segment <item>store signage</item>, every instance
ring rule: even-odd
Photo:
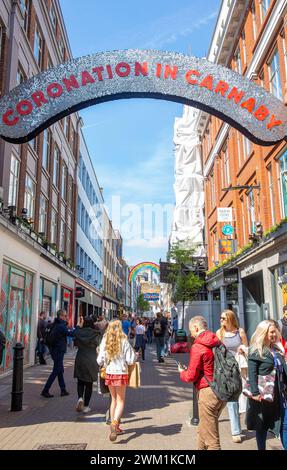
[[[228,269],[223,271],[224,278],[224,282],[225,284],[229,284],[238,283],[238,269]]]
[[[255,269],[255,268],[253,264],[250,265],[245,268],[245,275],[248,275],[253,273]]]
[[[145,293],[144,296],[144,300],[151,301],[158,301],[160,296],[158,295],[160,294],[154,293]]]
[[[75,288],[75,296],[76,298],[80,298],[85,297],[85,289],[82,287],[79,286]]]
[[[65,116],[93,104],[124,98],[157,98],[187,104],[217,116],[237,129],[254,142],[261,145],[271,145],[284,139],[287,134],[287,111],[283,102],[247,78],[221,65],[202,59],[173,52],[150,50],[126,50],[97,53],[74,59],[42,72],[23,82],[0,99],[0,134],[3,139],[15,143],[23,143],[33,138],[44,129]]]
[[[217,208],[217,221],[220,222],[231,222],[232,220],[232,208],[230,207],[221,207]]]
[[[233,234],[234,230],[233,226],[227,224],[223,226],[221,230],[224,235],[228,236]]]

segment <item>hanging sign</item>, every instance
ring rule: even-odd
[[[217,221],[220,222],[231,222],[232,220],[232,208],[230,207],[224,207],[226,208],[219,207],[221,208],[217,208]]]
[[[223,226],[221,230],[224,235],[228,236],[233,234],[234,230],[233,226],[228,224],[227,224]]]
[[[0,99],[0,135],[4,140],[15,143],[22,143],[30,140],[46,128],[63,117],[88,106],[102,102],[126,98],[154,98],[178,102],[192,106],[215,115],[236,128],[256,144],[271,145],[284,139],[287,134],[287,112],[283,102],[247,78],[225,67],[206,60],[177,53],[152,50],[125,50],[98,53],[74,59],[42,72],[23,82]]]

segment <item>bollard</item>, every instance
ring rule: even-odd
[[[193,383],[193,416],[191,420],[191,424],[194,426],[197,426],[199,423],[198,406],[197,392],[195,387]]]
[[[11,395],[11,411],[22,411],[23,387],[23,364],[24,354],[23,356],[24,347],[21,343],[17,343],[14,347],[13,372],[12,392]]]

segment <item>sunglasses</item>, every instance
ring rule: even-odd
[[[226,320],[226,317],[221,317],[220,319],[221,321]]]

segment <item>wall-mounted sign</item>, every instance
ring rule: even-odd
[[[221,207],[217,208],[217,221],[220,222],[231,222],[232,220],[232,208],[230,207]]]
[[[234,230],[233,226],[228,224],[227,224],[223,226],[221,230],[224,235],[228,236],[233,234]]]
[[[222,254],[231,254],[235,253],[236,250],[235,245],[235,240],[233,239],[220,239],[219,242],[219,253]]]
[[[144,296],[144,300],[151,301],[158,301],[160,296],[158,295],[160,294],[154,293],[145,293]]]
[[[56,121],[73,112],[94,104],[124,98],[155,98],[178,102],[192,106],[215,115],[236,128],[255,143],[262,145],[271,145],[284,139],[287,134],[287,111],[283,102],[247,78],[225,67],[202,59],[173,52],[150,50],[125,50],[121,51],[104,52],[93,54],[68,61],[38,74],[19,85],[0,100],[0,136],[9,142],[22,143],[34,138],[41,131]]]
[[[227,269],[223,271],[224,278],[224,282],[225,284],[229,284],[238,283],[238,270],[237,268],[233,268],[231,269]]]

